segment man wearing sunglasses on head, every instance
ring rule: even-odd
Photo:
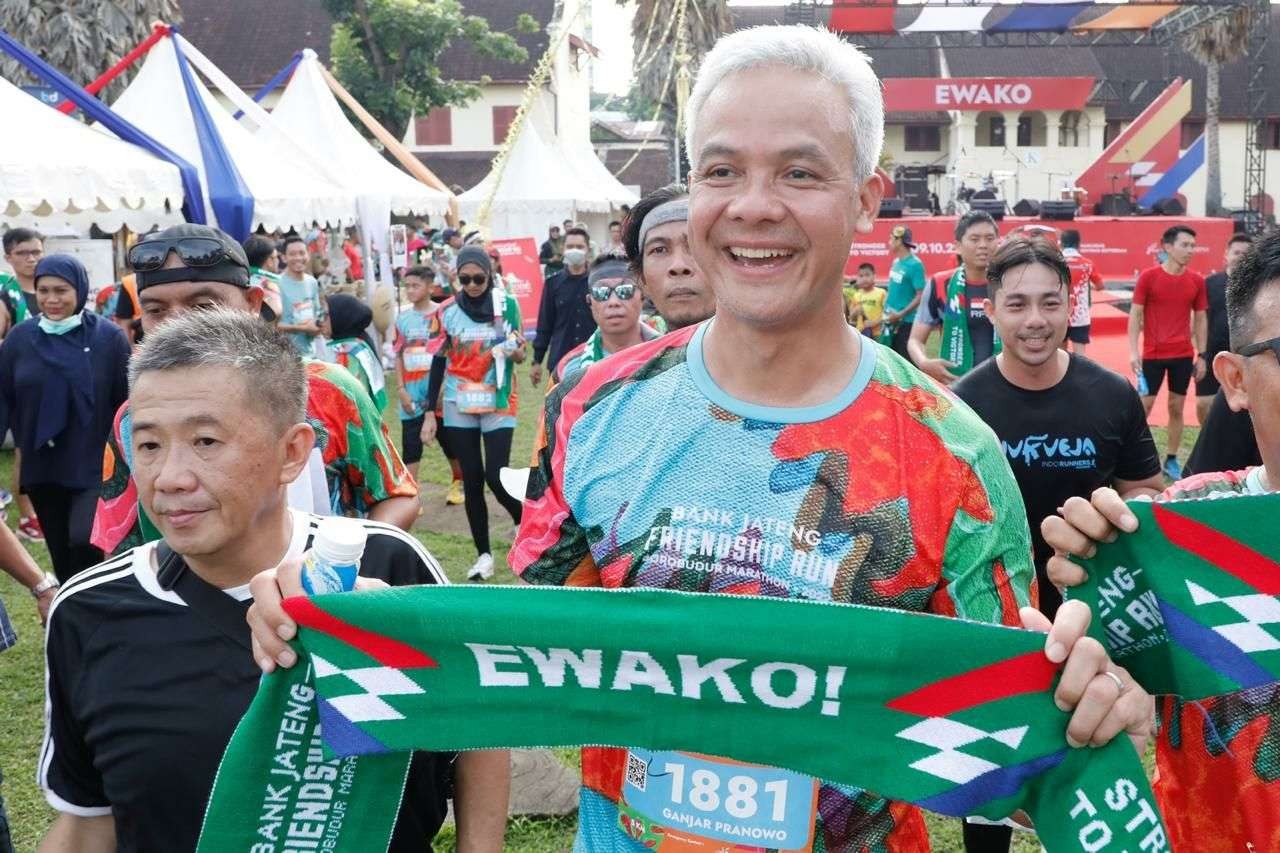
[[[628,268],[626,261],[616,256],[606,255],[597,259],[590,271],[588,293],[586,299],[598,328],[587,340],[567,353],[553,371],[552,378],[557,382],[616,352],[646,341],[659,337],[659,333],[642,323],[640,319],[642,300],[635,274]]]
[[[336,364],[307,360],[308,396],[306,417],[318,435],[308,466],[288,490],[290,506],[318,513],[365,517],[409,529],[418,514],[417,486],[392,444],[377,407],[352,375]],[[130,250],[128,261],[136,276],[144,333],[148,334],[185,311],[224,307],[261,314],[265,291],[251,286],[249,264],[243,248],[225,233],[208,225],[182,224],[145,237]],[[160,537],[155,525],[140,508],[132,474],[132,425],[128,402],[117,412],[106,449],[102,487],[91,542],[112,556]]]
[[[1275,774],[1274,733],[1280,718],[1280,688],[1272,684],[1190,704],[1171,696],[1158,698],[1157,776],[1153,786],[1168,829],[1171,849],[1210,852],[1275,849],[1280,833],[1280,783]],[[1255,243],[1234,268],[1225,294],[1231,348],[1216,355],[1212,367],[1231,410],[1249,412],[1263,465],[1242,470],[1199,474],[1179,480],[1154,499],[1162,501],[1274,492],[1280,482],[1280,232],[1274,232]],[[1113,489],[1098,489],[1090,499],[1072,498],[1041,526],[1044,538],[1055,554],[1046,565],[1050,580],[1059,587],[1070,587],[1085,581],[1084,569],[1069,560],[1067,555],[1088,556],[1099,542],[1136,529],[1138,521]]]

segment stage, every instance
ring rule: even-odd
[[[1081,253],[1095,262],[1095,267],[1108,283],[1133,283],[1142,269],[1155,265],[1161,234],[1173,224],[1186,224],[1197,232],[1197,249],[1192,268],[1206,277],[1220,268],[1227,241],[1235,229],[1231,219],[1196,217],[1136,216],[1128,217],[1096,216],[1077,217],[1074,221],[1048,221],[1037,218],[1006,216],[998,225],[1002,236],[1017,230],[1044,230],[1054,233],[1073,228],[1081,233]],[[918,254],[929,273],[955,266],[954,240],[955,216],[907,216],[876,219],[871,234],[856,234],[845,270],[847,276],[854,277],[859,263],[870,262],[876,267],[877,281],[886,282],[892,260],[887,245],[891,229],[904,224],[912,230]]]

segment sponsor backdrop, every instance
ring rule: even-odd
[[[501,259],[504,281],[507,288],[517,299],[520,307],[522,323],[526,331],[535,330],[544,283],[538,252],[538,245],[534,238],[495,239],[488,243],[490,248],[496,250]]]
[[[1198,243],[1192,269],[1206,276],[1220,269],[1226,243],[1233,231],[1232,220],[1185,217],[1088,217],[1069,222],[1048,222],[1033,218],[1007,217],[1000,223],[1001,236],[1017,230],[1038,230],[1054,235],[1070,227],[1081,233],[1081,252],[1095,262],[1095,267],[1107,282],[1134,282],[1140,271],[1155,264],[1161,233],[1171,225],[1185,223],[1196,229]],[[885,219],[877,220],[871,233],[855,235],[845,270],[846,276],[855,277],[858,264],[866,260],[875,266],[878,281],[885,282],[892,260],[887,247],[890,230],[901,223],[911,228],[919,256],[930,274],[956,265],[954,230],[956,217]]]
[[[1060,78],[897,78],[884,80],[885,106],[887,111],[923,111],[946,110],[974,111],[1010,109],[1057,110],[1083,110],[1094,85],[1093,77],[1064,77]]]

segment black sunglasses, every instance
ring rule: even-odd
[[[1272,351],[1278,360],[1280,360],[1280,336],[1266,340],[1242,346],[1234,350],[1235,354],[1245,357],[1252,357],[1268,350]]]
[[[146,272],[162,269],[170,252],[176,252],[186,267],[197,268],[213,267],[227,260],[243,267],[243,262],[222,242],[212,238],[202,237],[181,237],[169,240],[144,241],[136,244],[129,250],[128,263],[135,272]]]
[[[487,274],[458,274],[458,280],[459,284],[466,286],[473,284],[481,285],[487,282],[488,278]]]
[[[636,291],[636,287],[634,283],[627,282],[611,286],[606,285],[600,286],[592,286],[589,292],[595,301],[602,303],[608,301],[611,295],[616,295],[621,301],[628,301],[633,297]]]

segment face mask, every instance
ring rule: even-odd
[[[38,322],[41,329],[48,334],[57,335],[62,335],[72,330],[81,326],[82,320],[81,313],[78,312],[68,317],[60,320],[52,320],[46,317],[40,317]]]
[[[587,258],[587,254],[586,250],[580,249],[566,249],[564,252],[564,259],[566,264],[573,267],[581,266],[585,264]]]

